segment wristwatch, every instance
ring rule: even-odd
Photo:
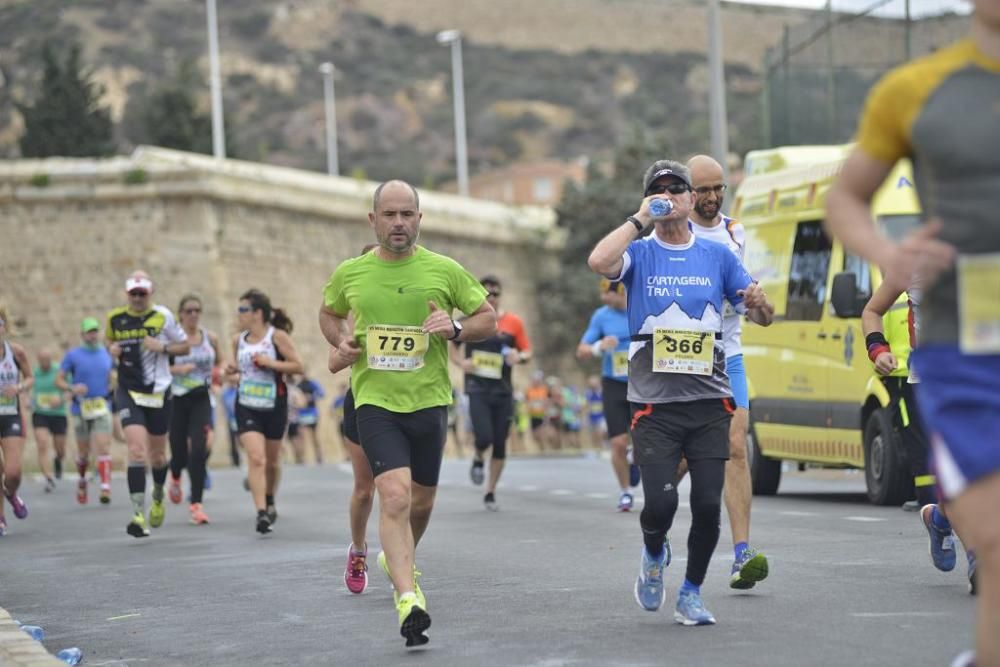
[[[455,332],[453,336],[449,337],[448,341],[449,340],[456,340],[462,332],[463,328],[461,322],[452,319],[452,324]]]

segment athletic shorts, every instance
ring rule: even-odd
[[[631,433],[634,459],[638,465],[663,464],[676,464],[682,456],[690,460],[707,459],[730,459],[729,431],[731,420],[735,407],[731,399],[716,398],[684,402],[649,404],[632,403]]]
[[[310,411],[300,411],[298,417],[298,423],[303,427],[307,427],[315,429],[318,422],[318,414],[314,409]]]
[[[33,413],[32,418],[32,427],[35,429],[43,428],[49,430],[51,434],[61,436],[66,434],[68,425],[67,417],[63,415],[49,415]]]
[[[474,445],[477,451],[484,451],[492,446],[492,458],[499,460],[506,459],[506,443],[508,438],[513,415],[513,398],[511,394],[485,392],[468,394],[470,418],[473,425],[474,439]]]
[[[447,410],[445,406],[432,407],[409,413],[398,413],[373,405],[361,405],[356,411],[360,441],[375,477],[388,471],[399,468],[410,468],[412,481],[423,486],[436,487],[438,482],[447,430]]]
[[[352,391],[349,388],[344,398],[343,409],[343,420],[341,426],[341,432],[344,437],[355,444],[360,444],[360,436],[358,432],[356,409]]]
[[[913,351],[911,358],[921,380],[917,387],[920,406],[930,440],[933,465],[941,491],[947,499],[953,499],[962,494],[970,484],[1000,471],[1000,448],[994,436],[1000,425],[1000,355],[964,355],[953,345],[927,345]]]
[[[604,416],[607,426],[608,437],[612,438],[628,433],[631,415],[631,408],[627,398],[627,382],[623,382],[609,378],[602,378],[602,397]]]
[[[277,398],[274,408],[269,410],[261,410],[249,408],[237,402],[235,408],[238,433],[254,432],[263,434],[266,440],[282,440],[285,435],[288,417],[287,395]]]
[[[108,434],[112,434],[112,417],[110,413],[92,419],[86,420],[81,417],[74,417],[74,429],[77,441],[89,441],[93,435]]]
[[[23,420],[20,414],[14,415],[0,415],[0,438],[25,437]]]
[[[540,428],[544,425],[546,421],[544,417],[540,417],[532,416],[530,419],[530,427],[532,431],[536,430]]]
[[[748,384],[743,355],[737,354],[726,359],[726,372],[729,378],[735,406],[740,408],[749,409],[749,395]]]
[[[290,438],[294,438],[298,436],[300,431],[300,423],[296,421],[296,422],[289,421],[287,424],[287,436]]]
[[[168,434],[170,419],[171,397],[168,390],[164,399],[163,407],[157,408],[143,407],[136,405],[130,393],[122,387],[116,389],[115,404],[118,408],[118,414],[123,428],[136,425],[145,427],[149,435],[158,436]]]

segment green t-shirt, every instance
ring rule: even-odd
[[[50,366],[48,373],[38,367],[34,368],[34,382],[32,390],[33,406],[33,411],[38,414],[52,416],[66,416],[66,404],[62,400],[64,392],[56,386],[55,382],[59,368],[54,364]]]
[[[397,413],[409,413],[426,408],[452,404],[452,388],[448,372],[447,340],[438,335],[427,336],[427,349],[423,356],[423,366],[412,370],[385,370],[368,367],[388,363],[378,349],[368,350],[369,337],[391,355],[394,345],[402,355],[406,347],[420,348],[422,344],[419,334],[413,341],[399,335],[368,327],[421,326],[430,313],[429,301],[434,301],[440,309],[450,314],[457,309],[468,315],[479,309],[485,301],[486,291],[475,278],[454,260],[418,246],[411,257],[397,262],[386,262],[370,252],[339,264],[324,289],[324,302],[327,308],[342,316],[352,312],[355,318],[354,336],[362,351],[352,370],[352,389],[356,406],[375,405]]]

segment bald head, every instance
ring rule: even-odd
[[[696,155],[689,160],[687,165],[691,172],[692,180],[692,185],[696,188],[700,187],[705,184],[710,184],[723,181],[724,175],[722,166],[714,159],[707,155]]]
[[[695,203],[692,216],[695,222],[708,226],[714,225],[722,207],[725,191],[724,169],[715,159],[707,155],[696,155],[689,160],[687,165],[691,173],[691,179],[695,194]]]
[[[52,353],[50,349],[46,347],[40,348],[37,353],[37,358],[40,368],[46,371],[50,368],[52,360]]]
[[[373,196],[373,211],[378,212],[379,206],[383,195],[404,193],[412,196],[413,209],[419,210],[419,196],[416,189],[412,185],[405,181],[399,180],[391,180],[382,183],[376,189]]]

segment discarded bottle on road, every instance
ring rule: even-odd
[[[59,651],[56,658],[70,665],[77,665],[81,663],[83,656],[82,650],[76,647],[72,647]]]
[[[44,637],[44,631],[42,627],[31,625],[21,625],[20,628],[34,639],[38,641],[42,641]]]
[[[670,200],[658,199],[650,200],[649,207],[649,211],[653,216],[658,218],[665,217],[671,213],[673,209],[673,205]]]

